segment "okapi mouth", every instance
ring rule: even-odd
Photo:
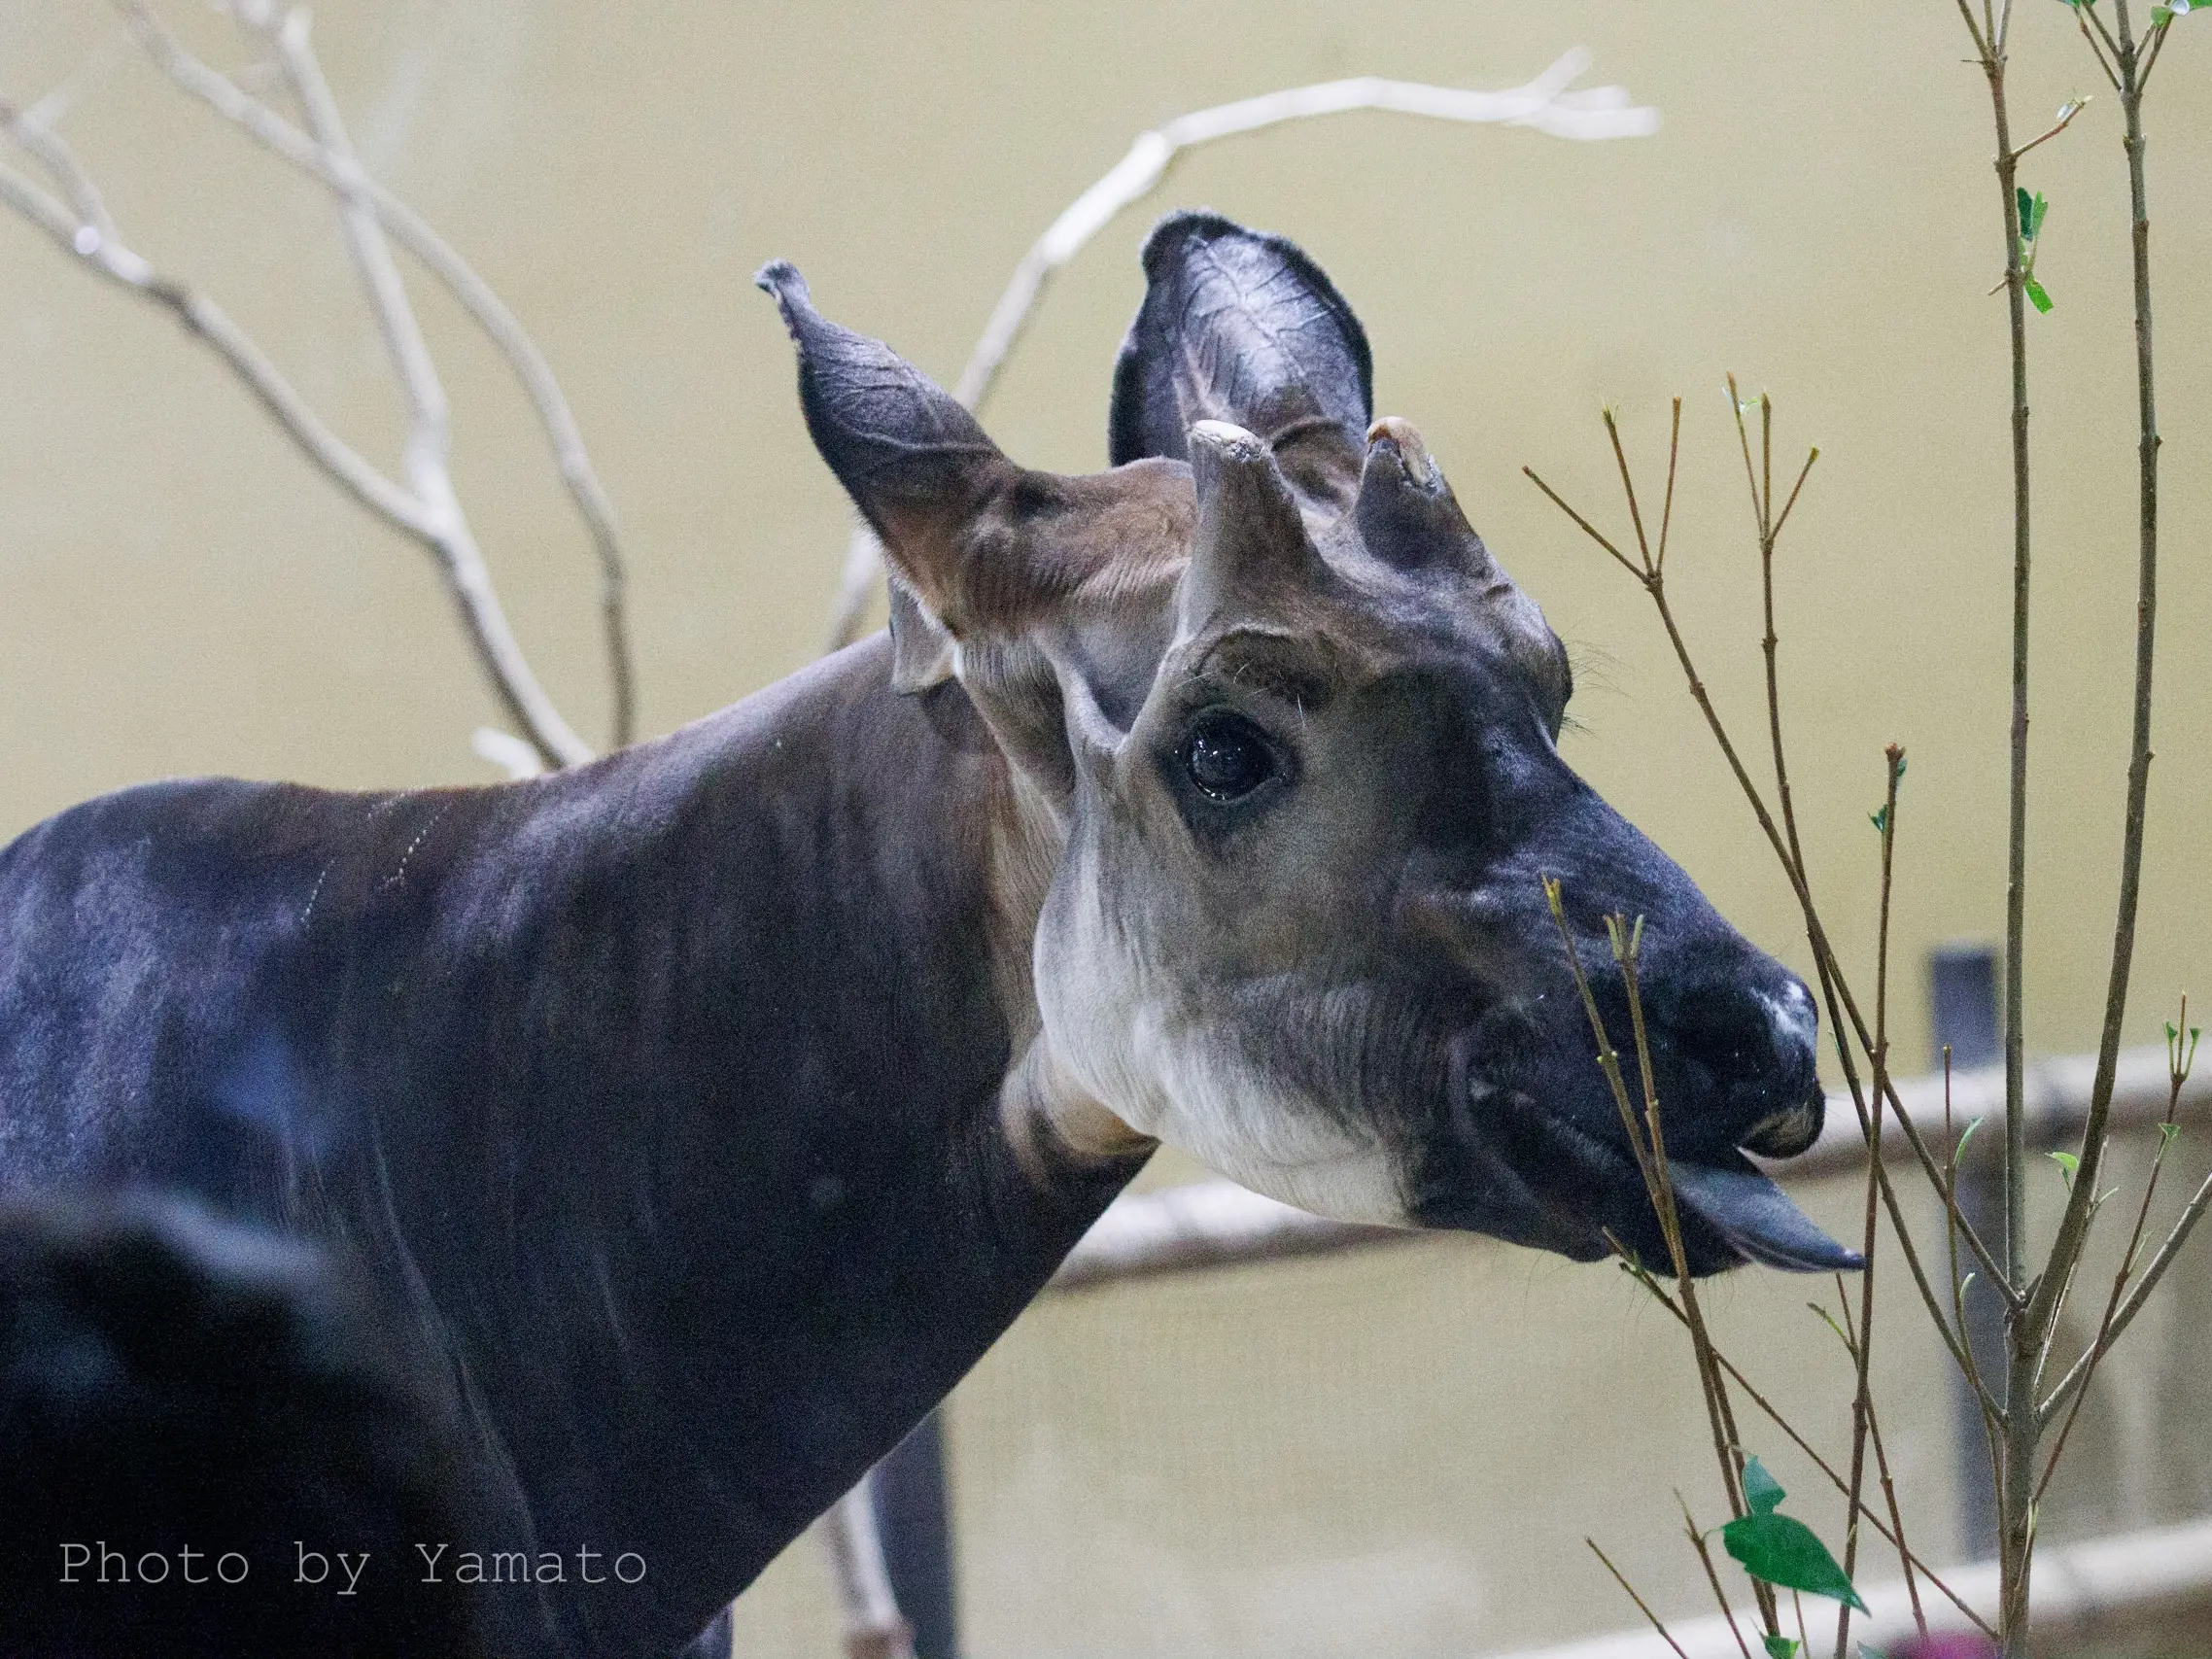
[[[1500,1149],[1518,1188],[1543,1213],[1540,1225],[1525,1220],[1510,1235],[1587,1262],[1621,1252],[1648,1270],[1672,1276],[1675,1263],[1641,1170],[1631,1151],[1546,1108],[1528,1093],[1469,1077],[1464,1085],[1470,1116],[1481,1121],[1481,1138]],[[1829,1237],[1739,1148],[1704,1149],[1669,1157],[1668,1165],[1685,1263],[1692,1276],[1703,1277],[1749,1262],[1795,1272],[1853,1271],[1864,1265],[1860,1255]],[[1784,1157],[1803,1151],[1817,1134],[1821,1106],[1816,1098],[1764,1119],[1744,1139],[1755,1151],[1785,1147]]]

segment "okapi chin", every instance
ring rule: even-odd
[[[1643,997],[1692,1269],[1850,1266],[1745,1155],[1799,1152],[1820,1129],[1814,1006],[1802,984],[1726,926],[1682,872],[1575,778],[1555,747],[1572,681],[1558,639],[1473,532],[1415,429],[1372,414],[1368,346],[1351,308],[1302,252],[1206,213],[1167,219],[1146,245],[1147,294],[1115,371],[1110,471],[1074,478],[1021,468],[962,407],[882,345],[823,320],[788,264],[761,272],[798,346],[801,403],[818,447],[886,548],[893,628],[693,727],[565,774],[503,786],[364,796],[222,780],[149,785],[63,812],[0,852],[0,1186],[156,1183],[349,1252],[441,1367],[450,1427],[470,1454],[477,1549],[637,1554],[638,1582],[516,1586],[485,1599],[495,1651],[625,1655],[675,1649],[953,1386],[1160,1141],[1262,1191],[1340,1218],[1478,1231],[1589,1260],[1612,1239],[1663,1270],[1665,1252],[1540,888],[1553,877],[1608,1026],[1628,1022],[1602,918],[1644,916]]]

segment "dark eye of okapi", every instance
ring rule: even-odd
[[[1201,793],[1216,804],[1228,804],[1253,793],[1276,774],[1277,765],[1271,744],[1251,721],[1237,714],[1222,712],[1202,716],[1186,741],[1180,756],[1187,775]]]

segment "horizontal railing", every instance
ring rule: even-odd
[[[2041,1643],[2098,1638],[2108,1641],[2146,1622],[2212,1612],[2212,1519],[2068,1544],[2046,1542],[2035,1551],[2032,1626]],[[1515,1655],[1522,1659],[1742,1659],[1744,1642],[1718,1612],[1668,1624],[1669,1642],[1649,1626]],[[1908,1590],[1900,1579],[1865,1589],[1869,1614],[1852,1625],[1853,1642],[1883,1652],[1918,1634]],[[1944,1572],[1944,1582],[1992,1623],[2000,1587],[1997,1562],[1986,1560]],[[1964,1615],[1939,1596],[1923,1592],[1921,1600],[1931,1634],[1964,1633],[1972,1629]],[[1832,1631],[1835,1604],[1807,1602],[1808,1624],[1816,1606]],[[1756,1652],[1755,1633],[1746,1622],[1743,1630]]]

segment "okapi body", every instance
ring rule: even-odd
[[[1573,777],[1553,743],[1571,686],[1558,641],[1472,533],[1410,426],[1370,420],[1366,345],[1347,305],[1297,249],[1205,214],[1167,220],[1147,247],[1148,294],[1117,374],[1111,472],[1071,479],[1019,468],[955,403],[881,345],[823,321],[787,265],[763,272],[799,345],[802,399],[818,447],[882,538],[893,573],[893,628],[703,722],[569,773],[499,787],[360,796],[225,780],[152,785],[74,808],[0,852],[0,1186],[158,1184],[341,1249],[440,1364],[481,1509],[463,1547],[564,1559],[566,1576],[487,1595],[494,1651],[630,1655],[675,1649],[954,1385],[1162,1139],[1262,1191],[1345,1219],[1472,1229],[1593,1260],[1609,1232],[1658,1266],[1665,1256],[1538,884],[1554,875],[1609,1019],[1627,1019],[1599,918],[1647,916],[1645,991],[1693,1271],[1757,1259],[1804,1268],[1849,1264],[1737,1150],[1794,1153],[1818,1130],[1813,1011],[1802,985],[1722,923],[1683,874]],[[640,1558],[638,1582],[578,1581],[581,1549]]]

